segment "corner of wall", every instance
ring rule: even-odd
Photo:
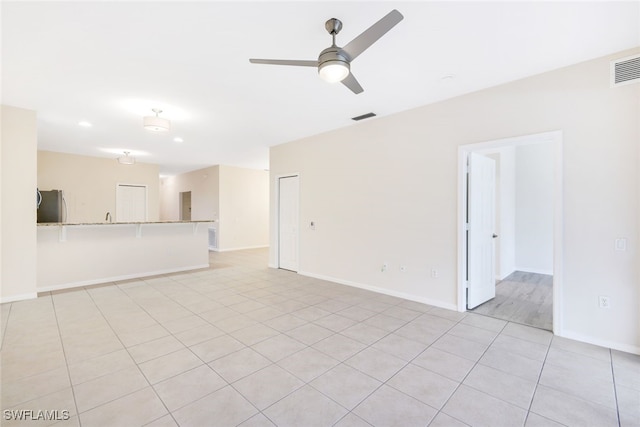
[[[0,215],[2,219],[0,223],[1,244],[0,255],[0,302],[7,302],[37,297],[37,263],[37,245],[36,204],[35,191],[37,187],[37,117],[35,111],[2,105],[1,110],[0,176],[1,196]]]

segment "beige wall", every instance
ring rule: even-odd
[[[0,302],[36,297],[37,244],[36,223],[36,165],[37,135],[36,112],[3,105],[1,111],[0,166],[0,189],[1,193],[0,216]]]
[[[166,220],[179,220],[179,193],[187,191],[192,192],[192,219],[197,220],[213,219],[217,221],[213,227],[217,229],[217,250],[225,251],[268,246],[269,242],[269,173],[264,171],[220,165],[198,170],[172,177],[163,178],[161,182],[161,219]]]
[[[217,165],[206,168],[182,174],[176,176],[163,178],[160,183],[161,205],[160,219],[165,220],[177,220],[180,218],[179,213],[180,202],[179,193],[188,191],[191,191],[192,220],[209,220],[213,219],[217,220],[219,216],[218,196],[219,192],[219,168]]]
[[[457,307],[457,235],[458,146],[556,130],[563,131],[564,204],[562,313],[564,321],[558,334],[640,353],[640,299],[638,239],[639,197],[640,84],[611,88],[609,81],[610,60],[640,52],[640,48],[540,75],[279,146],[270,149],[272,231],[276,229],[275,176],[300,172],[300,272],[367,286],[452,308]],[[628,238],[628,251],[616,253],[613,240],[618,237]],[[598,309],[598,295],[609,295],[612,309]],[[277,238],[272,232],[270,263],[276,266]],[[389,263],[389,271],[381,273],[381,263]],[[440,273],[436,279],[429,274],[434,267]],[[407,272],[399,272],[399,264],[407,265]],[[305,226],[315,220],[315,231]]]
[[[220,223],[218,229],[218,244],[219,250],[233,250],[258,247],[265,247],[269,245],[269,173],[265,171],[227,166],[220,166]]]
[[[47,190],[56,189],[63,190],[68,209],[67,222],[104,222],[106,213],[110,212],[115,219],[116,213],[116,187],[117,183],[147,185],[148,221],[159,221],[159,166],[153,164],[137,163],[133,165],[121,165],[115,159],[93,157],[45,151],[38,151],[37,158],[37,185],[40,190]]]

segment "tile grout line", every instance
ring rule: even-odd
[[[146,376],[135,359],[131,354],[111,324],[101,308],[96,302],[91,293],[87,291],[89,297],[105,321],[120,343],[131,359],[134,363],[139,373],[140,373],[147,383],[149,388],[151,389],[160,402],[165,408],[167,412],[177,424],[177,422],[169,410],[164,402],[157,393],[155,389]],[[101,404],[93,408],[84,412],[88,412],[95,409],[120,399],[138,392],[145,389],[142,388],[123,395]],[[124,294],[137,305],[141,308],[146,312],[143,308],[138,305],[135,301],[114,283],[118,290]],[[163,415],[157,418],[161,418],[167,414],[163,414]],[[80,417],[78,413],[78,419],[80,423]],[[152,422],[156,419],[149,421]],[[165,327],[161,325],[163,328]]]
[[[611,349],[609,349],[610,364],[613,383],[613,387],[614,397],[616,405],[616,413],[618,425],[618,427],[621,427],[621,421],[619,405],[617,391],[615,376],[615,371],[613,361],[613,354]]]
[[[62,348],[65,365],[67,372],[67,376],[69,380],[69,384],[73,398],[78,424],[81,427],[82,423],[80,419],[80,412],[78,408],[75,390],[71,377],[70,373],[69,364],[66,353],[65,344],[61,332],[56,305],[55,303],[54,296],[50,294],[49,299],[50,297],[54,316],[56,321],[56,326],[58,331],[58,335],[60,340],[60,344]]]
[[[257,409],[259,412],[261,414],[268,419],[273,422],[264,412],[266,410],[281,401],[285,399],[289,396],[295,393],[306,386],[310,387],[327,398],[346,410],[347,412],[341,419],[348,415],[353,412],[352,411],[333,399],[333,398],[327,395],[313,386],[311,382],[328,371],[324,372],[316,377],[315,377],[310,381],[306,381],[300,378],[293,373],[289,372],[289,371],[278,364],[279,361],[273,361],[267,357],[272,363],[268,366],[262,368],[252,373],[247,375],[242,378],[245,378],[267,368],[273,365],[275,365],[282,369],[299,380],[303,382],[303,385],[291,391],[271,404],[263,410],[258,409],[254,404],[250,401],[238,390],[232,385],[242,379],[235,380],[234,383],[229,383],[229,387],[230,386]],[[361,373],[381,383],[380,385],[358,403],[358,405],[363,401],[367,399],[370,395],[374,393],[386,383],[381,381],[358,369],[345,364],[344,361],[338,361],[340,362],[329,370],[336,368],[335,367],[340,365],[344,365],[356,370]],[[306,344],[287,334],[288,331],[282,332],[279,331],[281,335],[285,335],[290,338],[306,346],[305,347],[279,360],[283,360],[286,358],[310,348],[317,351],[313,346],[313,345],[323,340],[319,340],[311,345]],[[397,328],[393,331],[382,330],[388,333],[384,335],[384,336],[375,341],[371,344],[368,345],[364,348],[353,355],[350,358],[355,356],[365,350],[372,347],[376,343],[391,334],[396,330],[400,328],[410,322],[405,322],[403,325]],[[329,314],[321,317],[312,321],[308,321],[307,319],[303,319],[309,324],[314,324],[315,326],[315,321],[319,320],[332,314],[336,314],[334,311]],[[334,333],[330,336],[332,336],[340,334],[340,332],[336,332],[332,330],[329,330]],[[343,309],[345,309],[358,306],[358,304],[354,304],[350,306]],[[259,351],[253,349],[252,346],[246,346],[249,348],[261,354]],[[380,312],[367,318],[368,319],[382,313]],[[296,317],[293,312],[286,313],[284,314],[289,314]],[[318,304],[312,304],[307,307],[314,307]],[[408,361],[400,370],[407,366]],[[332,357],[324,353],[325,352],[319,351],[329,357]],[[371,325],[366,325],[375,328],[377,328]],[[267,356],[262,354],[263,358]],[[364,322],[361,321],[355,324]],[[348,339],[349,337],[344,336]],[[376,298],[374,297],[368,299]],[[326,337],[325,339],[330,337]]]
[[[9,310],[6,317],[6,321],[2,328],[2,339],[0,342],[0,349],[1,351],[4,347],[4,341],[10,318],[13,307],[13,303],[8,303],[9,309],[7,310]]]
[[[540,384],[540,380],[546,364],[547,358],[553,342],[553,333],[551,339],[547,347],[547,351],[545,352],[545,356],[541,366],[540,371],[536,380],[534,391],[530,401],[528,411],[527,409],[527,414],[525,418],[525,425],[529,416],[538,388]],[[555,420],[551,420],[555,422],[560,423],[560,422]],[[546,420],[550,418],[544,417]],[[536,415],[543,416],[541,415],[536,413]]]
[[[475,361],[473,366],[469,370],[466,375],[462,378],[456,387],[451,394],[443,404],[441,408],[438,410],[438,414],[441,412],[465,424],[467,424],[464,421],[460,420],[454,416],[442,411],[451,399],[460,388],[463,384],[466,379],[489,349],[491,346],[504,330],[509,322],[505,320],[505,323],[501,329],[491,341],[491,342],[483,352],[481,356]],[[468,316],[465,316],[458,321],[455,325],[450,328],[447,332],[457,325],[462,323],[462,321]],[[495,397],[489,394],[479,390],[477,390],[483,393],[495,398]],[[499,399],[500,400],[504,402],[505,400]],[[525,419],[526,421],[526,414]]]

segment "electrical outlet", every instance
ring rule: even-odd
[[[606,308],[606,309],[610,308],[610,298],[607,296],[599,296],[598,298],[599,308]]]
[[[407,266],[405,265],[400,265],[399,270],[400,268],[400,272],[404,272],[403,273],[407,271]]]
[[[431,272],[431,277],[433,278],[437,278],[439,274],[438,270],[436,269],[432,269]]]
[[[387,263],[383,263],[381,267],[381,272],[386,272],[388,270],[388,266]]]

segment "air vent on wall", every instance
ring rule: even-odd
[[[352,120],[357,121],[358,121],[372,117],[375,117],[376,115],[375,113],[371,112],[359,116],[353,117]]]
[[[640,82],[640,55],[634,55],[634,56],[617,59],[611,62],[611,86],[617,86]]]

